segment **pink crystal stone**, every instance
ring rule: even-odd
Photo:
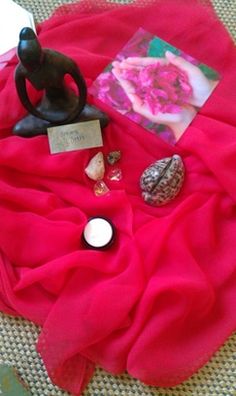
[[[104,181],[100,180],[99,180],[95,183],[94,188],[94,194],[97,196],[102,196],[106,194],[110,191],[108,187],[107,186]]]
[[[119,181],[121,180],[123,176],[122,177],[122,172],[120,168],[114,168],[109,171],[107,175],[107,179],[113,181]]]

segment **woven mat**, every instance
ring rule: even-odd
[[[130,377],[126,374],[114,377],[108,374],[98,367],[94,376],[83,395],[84,396],[202,396],[236,396],[236,335],[235,333],[215,355],[209,363],[190,379],[181,385],[171,389],[165,389],[149,387]],[[18,369],[19,373],[29,386],[33,396],[66,396],[69,394],[62,391],[53,385],[50,381],[48,377],[43,364],[35,349],[35,345],[40,329],[33,324],[20,318],[13,318],[0,313],[0,363],[6,363],[14,366]],[[213,2],[216,10],[219,16],[235,40],[236,40],[236,0],[214,0]],[[55,0],[17,0],[16,2],[31,11],[34,15],[36,20],[40,21],[48,17],[56,6],[71,1]]]
[[[73,0],[15,0],[15,2],[26,8],[32,12],[34,16],[37,21],[41,21],[47,18],[52,12],[56,7],[62,4],[69,3],[73,2]],[[211,0],[220,18],[223,22],[235,40],[236,40],[236,0]],[[113,2],[124,3],[128,3],[133,0],[112,0]]]
[[[179,386],[167,389],[149,387],[132,378],[126,374],[114,377],[108,374],[98,367],[94,376],[84,393],[83,396],[236,396],[236,333],[227,342],[216,354],[210,362],[196,374]],[[0,313],[0,361],[14,366],[18,369],[19,373],[29,386],[33,396],[64,396],[69,395],[51,384],[42,362],[35,349],[35,345],[39,331],[35,325],[20,318],[12,318]]]

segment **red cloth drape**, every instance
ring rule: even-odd
[[[236,182],[236,50],[230,38],[210,7],[193,0],[165,0],[130,6],[109,6],[85,2],[77,6],[66,8],[38,27],[41,46],[55,49],[71,57],[78,63],[89,85],[112,59],[140,26],[159,36],[217,70],[222,76],[222,81],[174,148],[107,106],[96,103],[109,114],[111,122],[104,132],[104,154],[117,149],[122,151],[121,167],[125,178],[120,183],[108,182],[111,193],[103,197],[95,197],[92,190],[93,184],[84,173],[84,169],[96,149],[50,155],[46,135],[28,139],[12,136],[11,131],[14,123],[25,114],[16,95],[13,79],[16,58],[0,72],[0,220],[0,309],[8,313],[25,317],[42,326],[38,347],[50,376],[59,385],[78,396],[89,379],[96,363],[112,373],[120,373],[125,370],[146,383],[161,386],[174,386],[190,376],[209,359],[216,350],[236,328]],[[186,180],[182,191],[174,201],[161,208],[150,207],[141,200],[138,177],[151,162],[175,153],[182,155],[186,169]],[[87,218],[101,214],[112,220],[117,230],[116,243],[107,251],[85,250],[79,240]],[[41,95],[30,90],[34,102]]]

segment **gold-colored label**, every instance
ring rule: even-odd
[[[103,146],[102,134],[99,120],[92,120],[94,121],[89,121],[78,123],[59,126],[48,128],[48,133],[49,145],[51,154],[61,153],[64,152],[84,149]]]

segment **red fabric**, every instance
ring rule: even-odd
[[[124,175],[122,183],[109,182],[111,194],[103,197],[95,197],[92,190],[93,184],[83,172],[95,149],[54,155],[49,154],[47,137],[43,136],[27,139],[11,136],[12,125],[25,114],[16,95],[13,79],[14,65],[10,64],[1,71],[0,90],[0,192],[1,196],[0,207],[1,228],[0,233],[0,309],[11,314],[21,315],[43,326],[38,346],[50,376],[59,385],[78,395],[89,379],[96,363],[115,374],[125,370],[145,383],[161,386],[173,386],[186,379],[205,363],[236,327],[236,181],[236,50],[230,38],[211,10],[193,0],[163,1],[140,7],[110,7],[102,11],[99,6],[87,8],[82,4],[67,14],[56,16],[39,26],[39,37],[42,45],[62,52],[75,59],[90,84],[140,26],[168,41],[222,73],[221,82],[176,146],[171,146],[101,103],[98,105],[109,113],[111,122],[104,132],[104,153],[117,149],[122,151],[121,167]],[[182,155],[186,168],[186,181],[180,194],[172,203],[160,208],[150,207],[141,200],[139,178],[144,169],[153,161],[175,153]],[[83,249],[80,240],[82,231],[88,217],[102,215],[112,220],[117,230],[116,243],[107,251],[92,251]],[[35,102],[40,96],[31,90]]]

